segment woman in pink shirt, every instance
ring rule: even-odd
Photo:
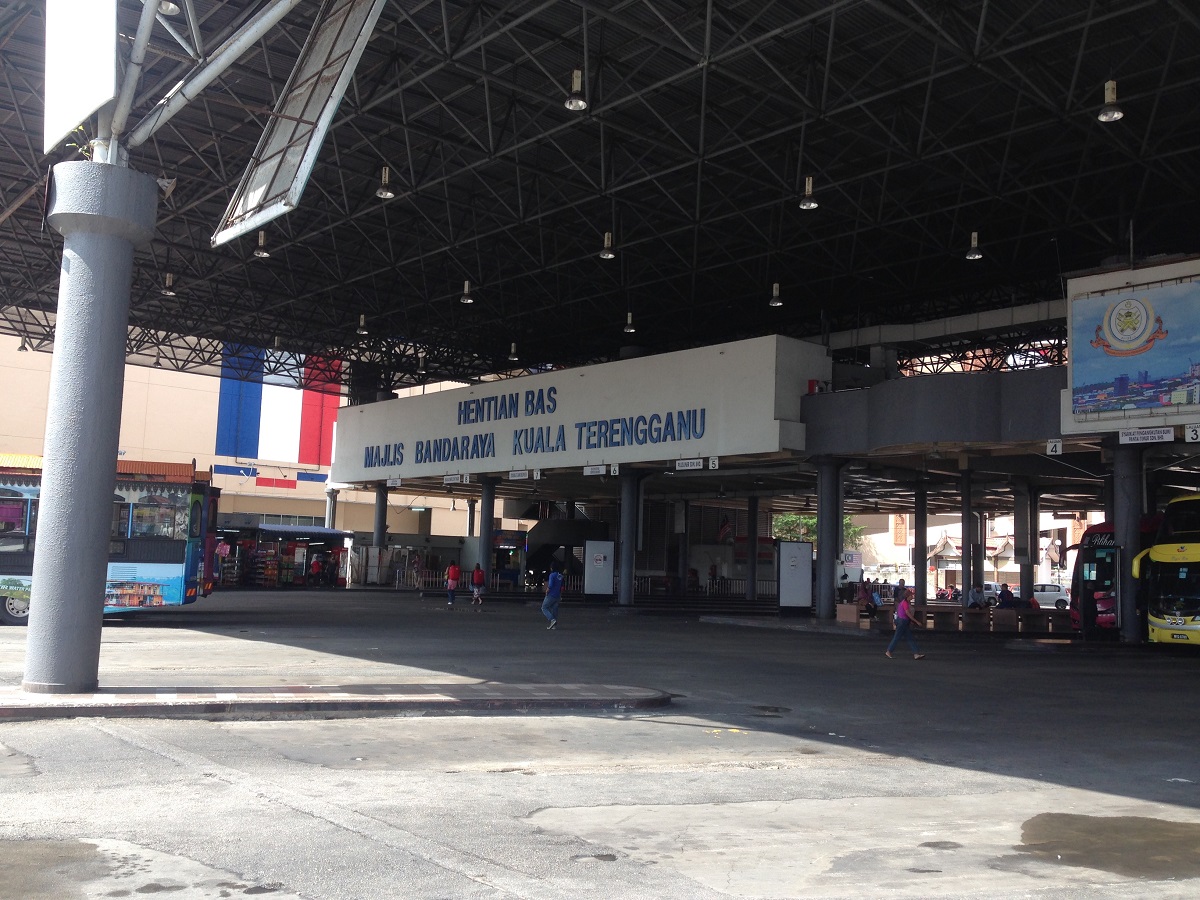
[[[914,654],[914,659],[922,659],[926,655],[921,653],[911,632],[914,622],[912,617],[908,591],[904,590],[897,602],[895,614],[895,632],[885,652],[887,658],[892,658],[892,652],[902,637],[906,639]]]

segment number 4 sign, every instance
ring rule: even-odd
[[[1052,439],[1047,441],[1046,453],[1050,456],[1060,456],[1063,452],[1061,439]]]

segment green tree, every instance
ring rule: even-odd
[[[813,515],[802,515],[791,513],[781,513],[773,516],[772,531],[774,537],[781,540],[796,541],[811,541],[815,546],[817,539],[817,517]],[[865,541],[865,527],[854,525],[850,516],[843,516],[843,537],[844,549],[860,549]]]

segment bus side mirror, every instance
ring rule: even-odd
[[[1150,553],[1150,548],[1142,551],[1134,558],[1132,565],[1132,576],[1136,579],[1140,579],[1140,568],[1142,559]]]

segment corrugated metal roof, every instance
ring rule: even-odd
[[[29,469],[40,470],[42,465],[42,457],[35,455],[0,453],[0,470],[25,469]]]
[[[192,463],[169,463],[133,460],[118,460],[116,464],[116,474],[120,480],[147,480],[170,483],[190,484],[198,477]],[[44,460],[41,456],[25,454],[0,454],[0,472],[15,474],[40,475]],[[205,481],[208,473],[201,473]]]

